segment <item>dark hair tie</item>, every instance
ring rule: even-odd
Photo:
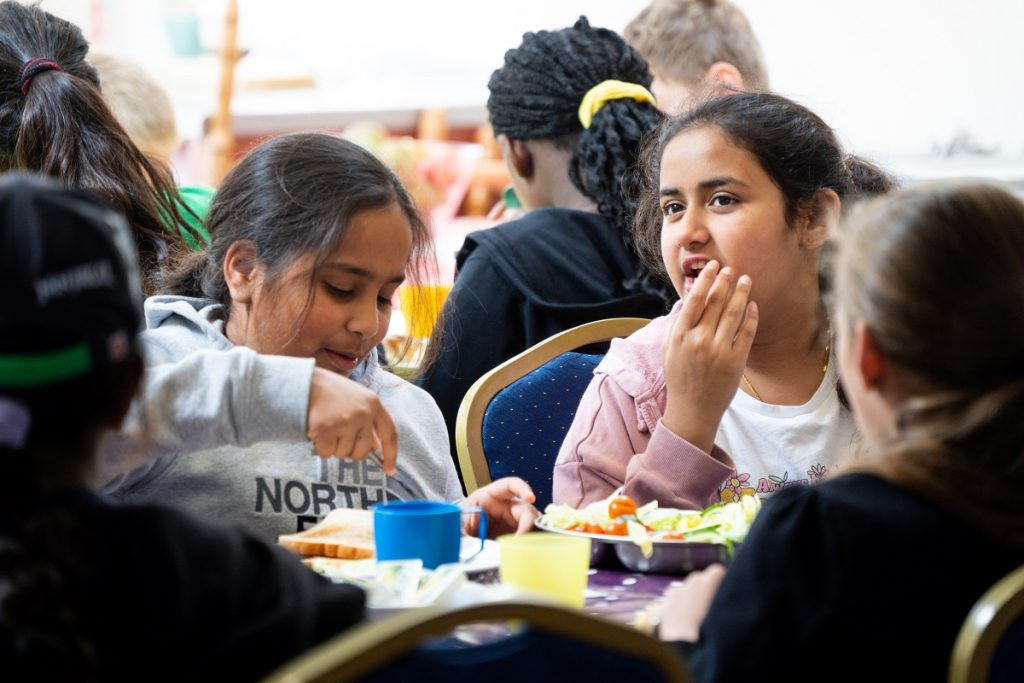
[[[28,89],[34,76],[42,72],[51,70],[64,71],[63,67],[56,62],[45,58],[34,58],[26,63],[21,72],[19,79],[21,92],[23,96],[27,95]]]

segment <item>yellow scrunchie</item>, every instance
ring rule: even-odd
[[[608,101],[617,99],[630,98],[639,102],[647,102],[653,105],[656,104],[654,96],[644,87],[638,84],[625,82],[617,80],[605,80],[590,89],[582,99],[578,112],[579,119],[584,129],[589,128],[594,116]]]

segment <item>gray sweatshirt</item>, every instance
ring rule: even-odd
[[[271,538],[307,528],[337,506],[362,508],[386,500],[424,499],[458,501],[463,495],[450,454],[445,423],[433,399],[421,389],[379,368],[374,353],[350,377],[376,392],[395,423],[399,439],[397,474],[387,478],[377,462],[319,458],[305,434],[313,359],[263,355],[233,344],[224,336],[223,307],[205,300],[161,295],[145,301],[146,330],[140,337],[147,364],[144,385],[122,430],[104,443],[100,474],[104,493],[127,502],[155,502],[183,508],[205,519],[240,523]]]

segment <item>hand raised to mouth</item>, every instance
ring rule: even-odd
[[[666,410],[661,422],[672,432],[707,452],[711,452],[719,424],[738,387],[757,328],[758,316],[756,304],[748,300],[752,282],[746,274],[737,277],[729,267],[720,269],[718,261],[712,260],[704,266],[685,299],[680,313],[666,341],[663,358],[667,395]]]

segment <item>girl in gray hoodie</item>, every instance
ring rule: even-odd
[[[127,427],[107,444],[105,463],[106,492],[125,500],[170,503],[210,519],[235,520],[272,537],[305,529],[336,507],[365,508],[376,502],[413,499],[459,500],[464,497],[449,454],[446,428],[436,405],[426,392],[380,368],[375,349],[388,329],[393,295],[409,273],[416,277],[432,257],[431,237],[403,186],[383,164],[357,145],[326,134],[296,134],[276,138],[254,149],[228,174],[210,209],[208,225],[212,241],[206,253],[191,255],[165,280],[163,289],[175,295],[152,297],[145,302],[146,331],[142,334],[148,380]],[[467,503],[484,507],[496,532],[529,528],[536,514],[532,492],[522,480],[506,479],[474,492]],[[148,437],[141,462],[134,432],[145,424]],[[400,446],[396,467],[394,452],[396,439]]]

